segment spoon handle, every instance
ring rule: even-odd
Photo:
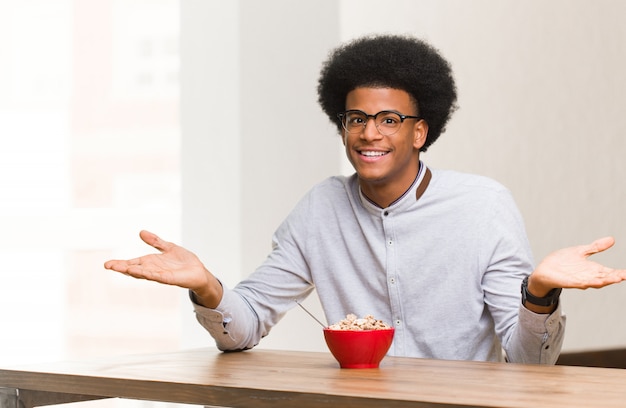
[[[310,312],[300,303],[299,303],[297,299],[294,299],[295,302],[310,316],[316,321],[323,327],[327,327]]]

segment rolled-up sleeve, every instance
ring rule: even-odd
[[[207,308],[198,304],[192,292],[189,293],[197,320],[209,333],[215,340],[218,349],[224,351],[233,351],[250,349],[256,345],[260,339],[253,335],[257,332],[258,320],[254,312],[243,298],[234,291],[224,287],[223,296],[219,305],[214,309]]]
[[[511,362],[522,363],[526,363],[555,364],[559,356],[563,341],[565,330],[566,316],[562,314],[560,301],[559,304],[553,313],[547,315],[534,313],[520,304],[519,317],[516,329],[516,334],[507,351],[507,360]]]

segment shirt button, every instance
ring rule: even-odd
[[[401,320],[397,319],[396,321],[395,319],[395,324],[396,326],[400,326],[401,324]]]
[[[392,239],[388,239],[388,245],[392,245],[393,243]]]
[[[396,282],[395,278],[393,277],[392,276],[389,280],[389,281],[391,284],[395,284]]]

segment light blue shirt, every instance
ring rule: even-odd
[[[522,218],[508,190],[489,178],[450,171],[433,170],[430,182],[421,197],[415,197],[426,173],[424,165],[413,185],[401,198],[385,209],[378,207],[361,194],[356,176],[330,178],[312,188],[278,228],[273,237],[273,249],[264,263],[252,274],[232,289],[224,288],[224,296],[216,310],[194,305],[197,318],[213,337],[221,350],[247,349],[256,345],[295,303],[294,299],[303,299],[316,287],[328,323],[338,322],[351,312],[359,316],[370,314],[394,326],[396,331],[389,355],[442,359],[503,361],[503,351],[510,362],[553,364],[559,356],[566,323],[560,306],[550,315],[536,314],[521,306],[520,288],[522,279],[533,271],[533,261]]]

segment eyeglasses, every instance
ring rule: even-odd
[[[372,118],[379,133],[384,136],[390,136],[398,132],[403,122],[407,119],[416,119],[421,120],[421,117],[417,116],[404,115],[393,111],[381,111],[373,115],[371,115],[359,110],[349,110],[337,114],[337,116],[341,121],[342,126],[348,133],[355,134],[363,132],[369,119]]]

